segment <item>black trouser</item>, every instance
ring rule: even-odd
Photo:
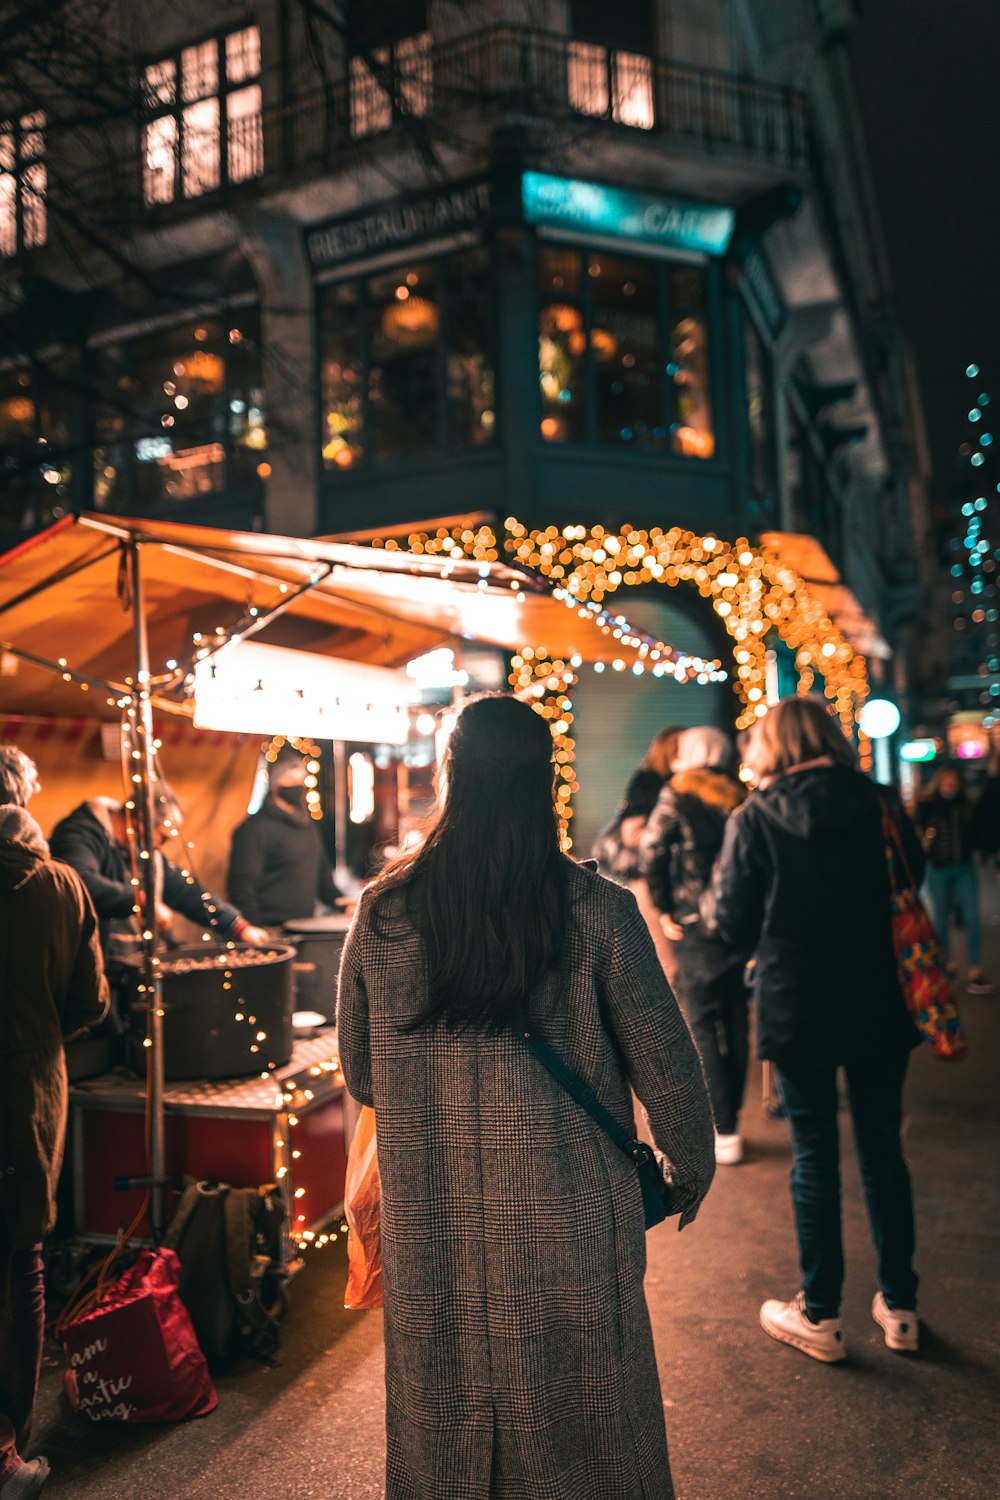
[[[701,951],[685,953],[689,941],[686,937],[678,947],[677,997],[702,1060],[717,1132],[722,1135],[736,1135],[748,1068],[748,993],[743,981],[743,964],[736,964],[720,974],[702,960]]]
[[[814,1320],[838,1316],[844,1272],[840,1191],[837,1065],[793,1064],[778,1064],[778,1079],[793,1146],[791,1188],[807,1311]],[[901,1144],[902,1090],[910,1053],[894,1052],[844,1064],[854,1134],[872,1238],[878,1258],[878,1281],[889,1308],[915,1309],[917,1281],[913,1268],[915,1237],[911,1183]]]

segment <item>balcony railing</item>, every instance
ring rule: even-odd
[[[482,109],[547,118],[605,120],[626,129],[644,130],[706,152],[735,152],[791,170],[805,168],[809,153],[808,111],[805,96],[793,90],[724,73],[613,50],[525,28],[501,26],[435,46],[428,37],[412,38],[409,50],[375,59],[372,70],[355,60],[349,79],[295,101],[285,112],[285,162],[291,168],[327,159],[353,142],[387,131],[404,119],[437,118]]]

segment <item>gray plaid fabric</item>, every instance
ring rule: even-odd
[[[371,896],[362,899],[342,958],[338,1013],[340,1055],[350,1093],[375,1108],[383,1192],[382,1223],[387,1399],[387,1500],[666,1500],[673,1496],[660,1389],[643,1286],[646,1258],[640,1192],[634,1168],[513,1035],[450,1034],[443,1026],[407,1033],[401,1027],[426,1003],[421,941],[403,915],[398,892],[381,903],[393,918],[387,935],[375,930]],[[678,1182],[699,1200],[715,1172],[712,1118],[697,1055],[631,893],[576,865],[571,874],[571,916],[561,969],[531,1007],[547,1039],[624,1125],[632,1126],[632,1084]]]

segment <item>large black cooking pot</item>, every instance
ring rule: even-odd
[[[240,944],[231,950],[210,950],[199,944],[172,949],[161,965],[164,1018],[164,1075],[166,1079],[220,1079],[254,1075],[265,1071],[269,1065],[283,1066],[290,1060],[293,1042],[292,947],[277,944],[260,950]],[[140,1051],[145,1029],[145,1002],[141,998],[132,1004],[133,1035]],[[132,1047],[132,1063],[140,1071],[142,1060]]]
[[[351,918],[341,913],[286,922],[282,930],[288,941],[294,944],[299,967],[296,977],[297,994],[296,1009],[315,1011],[331,1022],[335,1019],[337,984],[342,949],[351,924]]]

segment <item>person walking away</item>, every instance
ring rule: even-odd
[[[293,747],[283,746],[268,768],[268,795],[259,810],[245,819],[232,834],[227,890],[229,898],[252,923],[264,928],[313,917],[318,903],[332,909],[342,902],[317,826],[307,806],[306,761]]]
[[[878,1283],[871,1311],[891,1350],[916,1351],[918,1339],[912,1191],[900,1138],[903,1087],[910,1050],[920,1042],[900,990],[890,924],[890,890],[882,821],[883,799],[878,787],[856,770],[854,750],[821,700],[803,697],[779,701],[754,727],[744,757],[759,787],[728,822],[714,883],[715,917],[721,933],[732,945],[754,951],[759,1055],[773,1063],[792,1141],[791,1191],[802,1276],[802,1289],[788,1302],[769,1298],[759,1310],[766,1333],[819,1360],[833,1363],[846,1357],[840,1307],[844,1268],[841,1228],[837,1076],[843,1068],[872,1236],[878,1258]],[[898,805],[895,814],[915,881],[922,875],[922,854],[915,832]]]
[[[65,1141],[68,1090],[64,1041],[103,1019],[108,1003],[96,918],[83,884],[70,868],[52,861],[40,829],[23,805],[38,784],[34,764],[14,746],[0,746],[0,1495],[5,1500],[23,1500],[40,1492],[50,1470],[43,1456],[25,1461],[40,1368],[44,1323],[42,1241],[55,1222],[55,1193]]]
[[[937,933],[950,968],[952,911],[958,909],[965,932],[969,969],[965,988],[971,994],[992,994],[994,987],[983,973],[979,883],[975,860],[976,852],[986,847],[980,822],[982,802],[978,803],[968,794],[961,768],[953,764],[942,765],[914,807],[915,819],[927,857],[927,890]]]
[[[640,846],[646,823],[656,804],[660,791],[671,773],[671,765],[678,738],[682,731],[679,726],[667,726],[655,735],[640,765],[630,778],[614,816],[597,837],[591,851],[602,873],[622,884],[632,891],[653,939],[654,945],[669,982],[674,986],[676,975],[676,956],[673,945],[664,932],[641,869]]]
[[[736,1165],[744,1158],[739,1122],[748,1066],[748,995],[743,975],[747,954],[726,944],[702,919],[700,905],[722,845],[727,818],[745,800],[745,789],[732,773],[735,749],[729,737],[717,727],[705,726],[682,731],[675,744],[671,778],[665,783],[645,827],[640,847],[640,866],[666,938],[675,945],[677,958],[674,988],[702,1059],[715,1119],[715,1157],[720,1165]]]
[[[561,854],[553,793],[553,737],[544,719],[514,697],[495,695],[469,701],[458,715],[442,764],[439,805],[422,846],[399,856],[362,895],[342,959],[338,1015],[340,1060],[352,1095],[375,1109],[381,1183],[387,1406],[386,1500],[472,1500],[518,1496],[541,1500],[669,1500],[673,1496],[658,1374],[644,1292],[645,1234],[638,1177],[630,1162],[526,1047],[521,1031],[536,1030],[631,1133],[634,1087],[669,1165],[682,1227],[694,1218],[714,1172],[712,1117],[698,1058],[632,894]]]

